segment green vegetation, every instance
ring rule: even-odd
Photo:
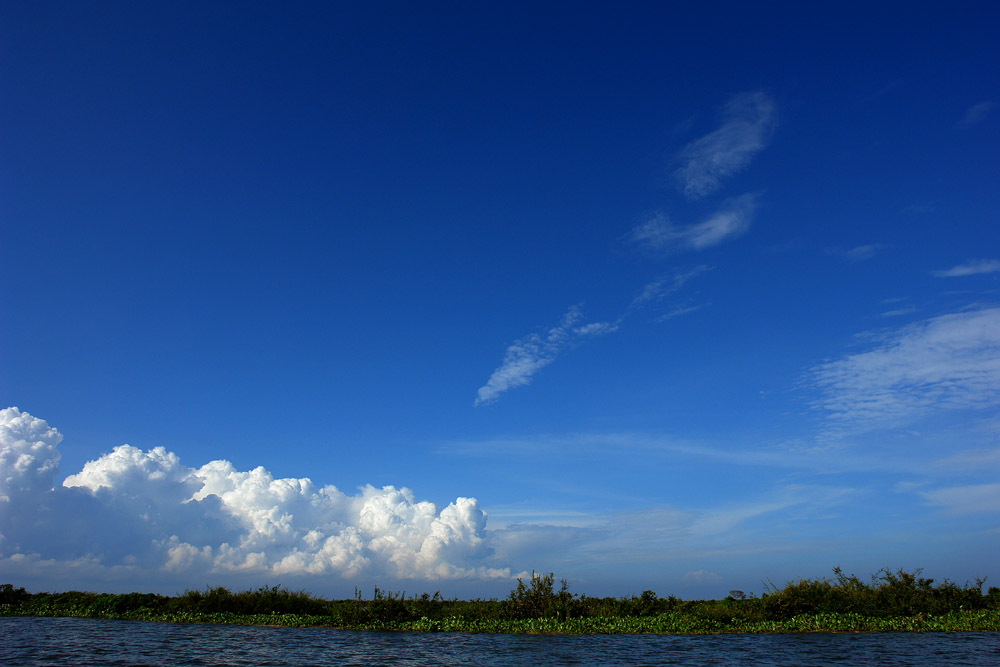
[[[599,598],[571,594],[565,580],[557,590],[553,574],[534,575],[526,582],[521,580],[506,599],[446,600],[439,593],[408,597],[376,588],[371,599],[365,599],[358,590],[353,600],[325,600],[276,586],[235,593],[221,587],[186,592],[176,597],[135,593],[118,595],[77,592],[32,594],[8,584],[0,585],[0,616],[59,616],[185,623],[220,623],[298,627],[315,626],[353,629],[435,632],[610,634],[639,633],[678,634],[822,632],[917,632],[1000,631],[1000,588],[992,587],[983,595],[983,579],[963,586],[947,581],[937,584],[915,572],[882,570],[867,582],[834,568],[835,579],[792,581],[780,589],[770,584],[760,597],[733,590],[722,600],[685,601],[671,596],[664,599],[647,590],[637,597]]]

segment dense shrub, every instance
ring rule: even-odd
[[[920,577],[921,569],[913,572],[884,569],[872,576],[870,584],[853,575],[846,575],[838,568],[834,568],[836,579],[804,580],[788,583],[782,590],[773,589],[763,596],[763,608],[768,616],[774,618],[786,618],[805,613],[854,613],[875,617],[910,616],[921,614],[940,614],[959,609],[984,609],[989,607],[989,597],[982,594],[983,579],[961,586],[946,580],[935,586],[934,580]]]
[[[569,593],[567,582],[563,579],[558,593],[554,589],[554,575],[550,573],[546,575],[538,575],[533,572],[529,584],[525,585],[524,581],[519,578],[516,587],[504,602],[505,615],[511,619],[542,618],[555,618],[566,619],[570,613],[573,596]]]
[[[5,605],[18,606],[23,602],[29,599],[30,595],[23,587],[15,589],[12,584],[2,584],[0,587],[0,605]]]
[[[806,579],[790,582],[780,589],[772,584],[760,598],[735,590],[722,600],[681,600],[672,596],[663,599],[649,589],[636,596],[598,598],[571,594],[564,579],[557,590],[554,574],[532,574],[528,581],[521,580],[505,599],[446,600],[438,593],[409,597],[375,588],[373,597],[366,600],[357,589],[354,599],[328,601],[275,585],[235,593],[223,587],[190,590],[176,597],[137,593],[114,595],[75,591],[31,594],[10,584],[0,585],[0,615],[69,616],[193,622],[264,623],[282,625],[319,625],[374,629],[409,629],[427,631],[526,632],[728,632],[831,631],[897,629],[991,628],[1000,623],[1000,588],[992,587],[983,595],[981,579],[961,586],[947,580],[937,584],[919,572],[880,570],[868,582],[834,568],[834,579]],[[968,616],[966,626],[948,620]]]
[[[327,611],[325,601],[312,597],[304,591],[289,591],[279,586],[266,587],[234,593],[223,587],[209,588],[204,591],[188,591],[171,601],[171,606],[174,611],[183,610],[210,613],[228,612],[240,614],[323,614]]]

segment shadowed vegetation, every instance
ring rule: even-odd
[[[648,589],[636,597],[600,598],[571,594],[564,579],[556,589],[554,574],[533,574],[527,582],[520,580],[506,599],[447,600],[438,593],[410,597],[376,588],[370,600],[357,591],[353,600],[326,600],[276,586],[234,593],[222,587],[186,592],[175,597],[135,593],[119,595],[76,592],[32,594],[8,584],[0,585],[0,616],[63,616],[191,623],[231,623],[288,626],[317,626],[377,630],[546,633],[647,633],[696,634],[746,632],[949,631],[1000,631],[1000,589],[993,587],[983,594],[983,579],[961,586],[946,580],[938,584],[916,572],[882,570],[866,582],[835,567],[833,579],[791,581],[781,589],[769,584],[760,597],[734,590],[722,600],[682,600],[672,596],[663,598]]]

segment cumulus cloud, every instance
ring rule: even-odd
[[[33,493],[40,489],[52,488],[60,457],[57,447],[62,438],[56,429],[49,427],[45,421],[36,419],[26,413],[22,413],[16,408],[0,410],[0,502],[10,501],[11,497]]]
[[[748,166],[754,155],[766,146],[774,126],[776,113],[774,102],[764,92],[749,92],[736,95],[723,107],[722,122],[719,128],[686,146],[677,157],[681,165],[674,173],[687,197],[694,199],[701,198],[717,190],[724,178],[739,172]]]
[[[367,486],[351,496],[332,486],[316,486],[310,478],[274,478],[264,467],[239,472],[228,461],[216,460],[197,468],[185,466],[176,455],[161,447],[145,451],[124,444],[91,462],[56,486],[61,435],[43,421],[12,407],[0,411],[0,563],[45,569],[47,562],[107,574],[119,570],[183,575],[236,574],[263,576],[288,575],[324,575],[390,577],[408,579],[509,578],[509,569],[494,566],[485,539],[486,515],[474,498],[459,498],[440,510],[431,502],[417,500],[408,488]]]
[[[700,223],[684,226],[675,225],[664,213],[658,212],[644,222],[638,225],[625,237],[628,242],[658,251],[689,250],[702,250],[744,233],[749,227],[757,205],[758,195],[754,192],[726,200],[714,214]]]
[[[528,385],[536,373],[554,361],[557,356],[568,347],[584,339],[608,334],[617,330],[619,324],[615,322],[601,322],[582,324],[583,315],[578,307],[572,307],[565,314],[561,323],[543,333],[534,333],[520,339],[507,348],[501,365],[495,369],[485,384],[478,389],[475,405],[489,404],[495,401],[504,393],[514,388]]]
[[[932,275],[939,277],[961,277],[980,274],[986,274],[1000,272],[1000,260],[990,259],[981,259],[969,261],[946,270],[940,270],[932,272]]]
[[[833,419],[850,428],[867,428],[896,425],[935,410],[992,408],[1000,405],[1000,308],[993,307],[948,314],[893,330],[876,338],[871,349],[825,363],[813,369],[811,378],[822,392],[817,404],[829,412]]]

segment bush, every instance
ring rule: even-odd
[[[519,578],[516,588],[510,593],[505,603],[505,608],[507,617],[514,620],[533,618],[558,618],[564,620],[569,617],[573,597],[568,590],[568,585],[565,580],[561,580],[561,586],[558,592],[554,591],[554,574],[538,575],[532,572],[529,587]]]
[[[925,614],[942,614],[951,610],[988,608],[988,599],[981,592],[983,580],[961,586],[947,580],[935,586],[934,580],[920,577],[921,570],[910,572],[900,569],[894,572],[886,568],[873,575],[870,583],[863,582],[857,576],[844,574],[840,568],[834,568],[835,580],[801,580],[789,583],[781,590],[772,589],[762,597],[765,612],[769,617],[786,619],[802,613],[853,613],[875,617],[895,617]]]

